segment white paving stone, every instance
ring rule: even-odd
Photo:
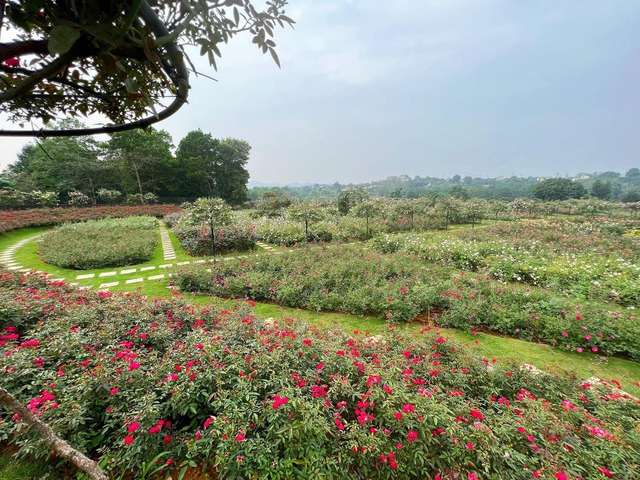
[[[99,274],[99,277],[106,277],[113,276],[117,275],[117,271],[112,271],[108,272],[103,272]]]
[[[118,285],[120,283],[118,282],[112,282],[108,283],[104,283],[99,286],[100,289],[113,287]]]
[[[183,262],[178,262],[177,265],[179,266],[191,264],[190,263],[189,261],[185,261]]]
[[[82,286],[77,288],[79,288],[79,290],[87,290],[92,289],[92,286]]]
[[[148,266],[150,267],[144,267],[140,268],[140,272],[153,270],[157,267],[153,266]]]
[[[126,269],[121,271],[120,274],[128,274],[136,272],[136,271],[135,267],[134,269]]]
[[[8,267],[8,270],[12,270],[13,271],[18,270],[22,268],[22,267],[18,265],[16,266],[12,266]]]
[[[158,274],[160,275],[149,276],[148,279],[149,280],[156,280],[165,278],[165,274]]]
[[[199,264],[206,263],[206,260],[196,260],[192,263]]]
[[[60,282],[65,280],[65,279],[63,276],[62,278],[48,279],[49,281],[54,282]]]
[[[125,281],[126,284],[139,283],[144,281],[144,279],[142,278],[136,278],[132,279],[129,279]]]
[[[93,278],[95,277],[95,274],[91,273],[93,274],[88,274],[78,275],[76,278],[76,280],[79,280]]]
[[[168,268],[173,267],[173,264],[163,264],[165,265],[160,265],[159,268]]]

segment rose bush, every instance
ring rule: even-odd
[[[441,336],[437,330],[426,326],[418,336],[393,331],[375,337],[311,328],[287,318],[282,322],[256,319],[247,301],[225,310],[188,306],[181,298],[149,301],[137,295],[73,290],[63,283],[46,283],[44,278],[0,274],[0,340],[2,383],[60,435],[98,460],[116,476],[128,472],[134,478],[141,476],[140,465],[158,458],[159,466],[178,473],[196,467],[220,478],[456,479],[607,478],[634,478],[640,474],[640,406],[637,400],[625,395],[616,381],[588,382],[480,358]],[[51,453],[12,412],[1,411],[0,439],[34,455],[47,458]]]
[[[498,227],[462,233],[457,237],[430,234],[392,235],[374,238],[370,245],[381,253],[356,245],[333,246],[295,249],[285,255],[224,262],[214,265],[211,271],[196,266],[179,272],[174,280],[182,290],[202,292],[228,298],[246,298],[320,310],[344,311],[356,314],[375,314],[392,321],[409,321],[421,315],[440,325],[470,330],[482,328],[575,351],[588,351],[606,355],[621,354],[640,361],[640,327],[635,308],[640,290],[640,250],[638,239],[612,230],[604,234],[580,224],[522,222],[508,227]]]

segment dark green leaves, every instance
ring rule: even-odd
[[[80,32],[75,28],[68,26],[55,26],[51,31],[48,46],[49,53],[53,55],[65,53],[69,51],[75,42],[80,36]]]

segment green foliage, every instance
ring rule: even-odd
[[[247,200],[247,185],[249,174],[245,167],[249,157],[251,146],[245,141],[231,138],[221,139],[214,139],[210,134],[206,134],[199,130],[189,132],[181,141],[177,149],[175,170],[180,193],[185,196],[198,197],[206,196],[220,198],[231,205],[239,205]]]
[[[593,184],[591,190],[591,194],[595,197],[601,200],[609,200],[612,192],[612,184],[608,181],[604,181],[598,178]]]
[[[545,201],[567,200],[573,198],[577,199],[582,198],[586,195],[586,190],[581,184],[569,179],[561,178],[552,178],[542,180],[533,188],[532,193],[533,197]]]
[[[347,188],[340,193],[338,197],[337,204],[339,212],[343,215],[345,215],[356,205],[360,203],[369,198],[369,194],[362,188]]]
[[[198,256],[213,255],[235,251],[241,251],[253,249],[256,239],[253,226],[231,225],[233,218],[230,207],[222,200],[218,198],[199,198],[192,204],[187,205],[184,213],[173,221],[172,230],[180,242],[183,248],[192,255]]]
[[[146,194],[167,191],[174,180],[171,171],[172,156],[170,150],[173,146],[171,137],[168,132],[161,130],[150,129],[146,130],[134,130],[115,133],[103,146],[110,175],[116,176],[117,180],[111,179],[110,184],[118,185],[127,196],[138,194],[141,198]]]
[[[1,73],[0,110],[10,113],[15,124],[36,119],[46,123],[62,114],[78,117],[98,114],[106,116],[110,123],[120,124],[152,117],[156,112],[154,107],[178,93],[187,100],[189,85],[185,61],[189,62],[184,46],[197,44],[201,56],[206,56],[210,65],[216,69],[216,58],[221,56],[219,47],[241,32],[249,32],[255,45],[264,53],[268,53],[279,66],[272,34],[277,26],[291,25],[295,22],[285,15],[286,0],[271,0],[261,12],[249,1],[205,0],[161,1],[119,0],[107,2],[92,0],[64,2],[47,0],[38,2],[9,2],[3,16],[6,26],[16,33],[14,40],[0,46],[2,60],[12,60]]]
[[[14,312],[3,320],[2,382],[67,441],[101,461],[112,475],[145,478],[158,458],[165,470],[197,468],[217,478],[261,478],[416,479],[440,477],[531,479],[533,470],[552,477],[558,472],[610,472],[635,477],[640,471],[638,460],[640,405],[618,389],[618,382],[581,381],[567,375],[553,375],[477,357],[428,326],[415,336],[393,331],[369,338],[368,334],[318,330],[288,319],[278,322],[256,318],[246,301],[229,310],[192,307],[177,299],[148,301],[137,295],[73,291],[63,284],[47,285],[4,273],[0,279],[0,305],[12,305]],[[51,455],[34,432],[3,411],[0,438],[41,459]]]
[[[246,298],[317,310],[349,312],[355,314],[373,314],[392,321],[407,321],[426,315],[438,324],[463,329],[483,328],[568,349],[627,355],[640,361],[640,329],[633,308],[640,301],[637,271],[640,247],[636,236],[626,234],[635,223],[601,221],[597,229],[593,224],[572,222],[525,222],[464,232],[455,237],[431,234],[379,235],[369,244],[380,253],[354,245],[301,248],[282,256],[264,257],[253,260],[229,260],[208,269],[197,267],[187,269],[177,274],[176,283],[185,291],[202,292],[228,298]]]
[[[121,219],[111,219],[92,221],[76,224],[66,224],[44,235],[39,241],[39,254],[45,262],[61,267],[81,270],[132,265],[142,263],[150,259],[158,243],[157,220],[152,217],[128,217]]]

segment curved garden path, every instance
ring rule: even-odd
[[[164,279],[173,275],[169,273],[157,273],[146,277],[133,274],[143,275],[154,270],[167,269],[177,266],[206,263],[207,259],[161,264],[157,266],[137,267],[133,266],[125,268],[97,273],[78,273],[69,285],[79,286],[78,280],[100,279],[104,280],[98,286],[98,290],[107,290],[112,287],[116,287],[123,281],[125,285]],[[0,266],[4,265],[7,269],[22,272],[34,271],[34,269],[26,267],[18,263],[14,257],[18,249],[42,235],[42,233],[20,240],[0,252]],[[176,260],[177,256],[167,229],[163,223],[159,222],[160,235],[163,252],[163,259],[167,261]],[[269,252],[278,254],[283,252],[261,242],[256,242],[256,246]],[[252,256],[248,254],[235,257],[225,257],[225,259],[244,258]],[[63,281],[67,278],[51,278],[51,281]],[[81,286],[80,289],[90,289],[94,286]],[[209,259],[210,263],[216,259]],[[40,270],[35,273],[42,273]]]

